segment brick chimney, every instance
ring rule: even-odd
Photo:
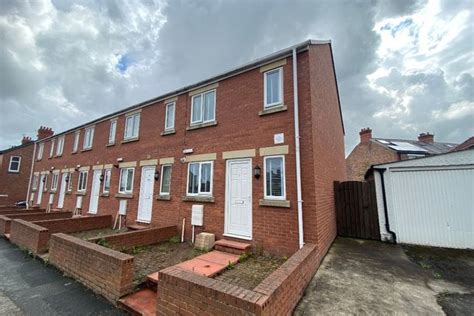
[[[434,143],[434,135],[428,132],[426,133],[420,133],[418,137],[418,140],[422,142],[430,143]]]
[[[362,128],[359,133],[360,137],[360,141],[361,143],[365,143],[369,142],[369,141],[372,137],[372,130],[369,128]]]
[[[51,136],[54,135],[54,131],[50,128],[43,126],[42,126],[38,129],[38,133],[37,136],[38,140],[40,140]]]
[[[22,145],[32,142],[32,138],[28,136],[23,136],[21,143]]]

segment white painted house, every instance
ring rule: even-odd
[[[382,240],[390,240],[402,243],[454,248],[467,248],[474,249],[474,149],[444,154],[422,158],[372,166],[375,180],[380,231]]]

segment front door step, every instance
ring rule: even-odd
[[[134,293],[119,299],[118,304],[119,306],[133,315],[149,316],[157,314],[156,313],[157,292],[147,288],[144,288]]]
[[[247,243],[245,243],[234,241],[223,239],[221,239],[215,242],[215,249],[220,251],[234,254],[239,255],[246,253],[249,253],[251,249],[251,245]]]

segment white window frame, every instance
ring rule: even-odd
[[[38,180],[39,176],[37,175],[33,175],[32,186],[32,191],[36,191],[38,187]]]
[[[38,149],[37,160],[41,160],[43,156],[44,150],[44,142],[38,144]]]
[[[56,156],[61,156],[63,153],[64,144],[65,140],[65,136],[62,136],[58,138],[58,142],[56,147]]]
[[[170,102],[165,105],[165,127],[164,129],[165,131],[174,130],[175,126],[175,122],[176,106],[176,102]],[[171,105],[173,108],[173,117],[172,124],[171,126],[167,126],[168,120],[168,109]]]
[[[9,166],[8,168],[8,172],[17,173],[21,172],[20,171],[21,163],[21,156],[10,156]],[[18,158],[18,168],[16,170],[11,168],[13,167],[12,166],[13,158]]]
[[[264,109],[279,106],[283,104],[283,69],[284,68],[280,67],[279,68],[275,68],[268,71],[264,72]],[[267,101],[267,75],[278,70],[279,76],[279,101],[268,104]]]
[[[76,131],[74,137],[73,150],[72,152],[74,153],[78,151],[79,145],[80,131]]]
[[[125,116],[125,121],[124,136],[124,140],[136,139],[139,138],[140,127],[141,113],[134,113]],[[129,124],[129,120],[131,120],[132,124],[132,130],[131,128],[132,133],[131,135],[127,135],[127,131],[128,131],[127,125]],[[135,117],[139,117],[138,118],[136,129],[136,135],[134,134],[135,126]]]
[[[120,171],[119,183],[118,192],[122,194],[132,194],[133,192],[133,187],[135,168],[133,167],[127,167],[125,168],[121,168]],[[121,189],[122,177],[125,170],[129,170],[130,168],[132,171],[132,177],[131,181],[132,181],[130,190],[125,189],[127,188],[126,184],[124,187],[124,191],[121,191]]]
[[[72,174],[73,176],[72,172],[68,172],[64,174],[67,175],[67,184],[66,188],[67,192],[72,192],[72,187],[73,187],[72,183],[73,179],[72,181]]]
[[[47,190],[48,178],[48,174],[44,174],[44,179],[43,192],[46,192]]]
[[[166,196],[170,195],[171,190],[171,186],[172,170],[172,164],[165,164],[161,166],[160,184],[160,195],[162,195]],[[163,171],[165,167],[169,167],[171,168],[170,175],[169,188],[169,192],[164,192],[162,191],[163,187],[163,177],[164,173]]]
[[[82,171],[79,171],[78,182],[77,188],[77,192],[86,192],[87,186],[88,175],[88,171],[86,170]],[[82,179],[83,181],[84,186],[82,189],[81,186]]]
[[[104,193],[109,193],[110,191],[111,177],[111,173],[112,169],[104,169],[104,175],[102,191]],[[109,187],[106,191],[106,187],[107,182],[109,183]]]
[[[191,102],[190,123],[192,125],[196,125],[208,123],[217,121],[216,120],[216,108],[217,106],[216,101],[217,93],[216,89],[211,89],[198,94],[193,95],[192,98]],[[205,100],[204,96],[209,93],[212,93],[210,92],[214,92],[214,109],[213,118],[214,119],[205,121],[204,118],[204,100]],[[201,98],[201,111],[200,120],[196,121],[193,121],[193,114],[194,102],[195,98],[199,97],[200,96]]]
[[[55,191],[57,190],[59,175],[59,173],[53,173],[52,176],[51,187],[51,191]]]
[[[110,121],[110,125],[108,141],[108,145],[112,145],[115,144],[116,137],[117,119],[114,119]]]
[[[213,192],[213,161],[202,161],[198,162],[192,162],[188,163],[187,180],[186,191],[186,195],[189,196],[212,196]],[[199,168],[198,181],[199,185],[198,186],[198,193],[189,193],[189,178],[190,166],[193,164],[199,164]],[[210,164],[211,166],[210,179],[210,192],[206,192],[202,193],[201,190],[201,165],[204,164]]]
[[[91,149],[93,146],[94,128],[95,127],[88,127],[86,128],[85,129],[84,135],[83,148],[84,150]],[[89,141],[88,142],[88,137],[91,140]]]
[[[50,143],[51,143],[49,158],[52,158],[54,154],[55,140],[56,139],[52,139]]]
[[[286,173],[285,160],[285,156],[283,155],[275,155],[271,156],[265,156],[264,159],[264,198],[270,200],[286,200]],[[268,195],[267,192],[267,169],[266,171],[267,165],[267,159],[271,159],[269,158],[282,158],[282,190],[283,195],[281,196],[276,196]]]

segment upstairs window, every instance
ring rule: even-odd
[[[126,122],[125,127],[124,140],[138,138],[139,134],[140,117],[140,113],[135,114],[126,116]]]
[[[57,148],[56,150],[56,154],[57,156],[61,156],[63,152],[64,142],[65,138],[66,137],[62,136],[58,138]]]
[[[104,193],[109,193],[110,189],[111,175],[111,169],[105,169],[104,174],[103,194]]]
[[[78,180],[78,184],[77,191],[80,192],[85,192],[86,190],[87,183],[88,171],[80,171],[79,174]]]
[[[199,94],[192,96],[191,121],[191,125],[202,124],[202,123],[213,122],[215,121],[215,115],[216,93],[215,89],[204,93]]]
[[[78,151],[79,142],[80,132],[81,131],[76,131],[74,136],[73,151],[72,151],[73,153]]]
[[[55,139],[54,139],[50,142],[51,144],[49,157],[51,157],[49,158],[53,157],[55,144]]]
[[[115,143],[116,131],[117,124],[117,120],[115,119],[110,122],[110,128],[109,133],[108,144],[111,145]]]
[[[283,84],[282,82],[283,72],[282,68],[277,68],[264,73],[264,107],[267,108],[282,105],[283,103]]]
[[[212,176],[213,162],[198,162],[196,163],[189,163],[188,168],[188,185],[187,194],[191,196],[194,195],[212,195]]]
[[[44,148],[44,143],[39,143],[38,147],[37,160],[41,160],[43,156]]]
[[[8,171],[11,172],[17,173],[20,171],[21,157],[19,156],[11,156],[10,159]]]
[[[169,195],[170,193],[171,178],[171,174],[172,166],[170,165],[164,165],[163,164],[161,173],[160,190],[160,195]]]
[[[265,199],[286,199],[285,186],[285,175],[284,160],[284,156],[269,156],[264,158],[265,174]]]
[[[90,127],[85,129],[84,140],[83,144],[83,148],[84,150],[92,148],[94,132],[94,127]]]
[[[133,186],[134,168],[122,168],[120,174],[119,193],[127,194],[131,194],[133,191]]]
[[[165,123],[165,130],[172,130],[174,129],[175,119],[175,102],[171,102],[171,103],[166,104]]]
[[[52,176],[51,186],[51,190],[54,191],[58,190],[57,189],[58,182],[59,176],[59,174],[55,173]]]

